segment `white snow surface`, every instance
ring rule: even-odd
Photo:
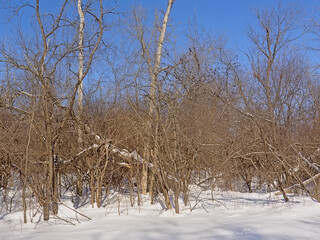
[[[93,219],[89,220],[62,205],[59,210],[59,217],[73,223],[74,225],[53,217],[47,222],[34,218],[31,224],[29,213],[28,218],[29,223],[23,225],[23,216],[21,211],[7,214],[0,213],[0,239],[20,239],[27,240],[32,239],[36,240],[93,239],[98,240],[106,239],[123,240],[140,239],[144,240],[151,239],[281,239],[320,239],[320,204],[307,196],[290,196],[290,203],[285,203],[283,199],[272,194],[211,191],[202,191],[198,188],[193,188],[188,207],[184,206],[181,199],[181,214],[175,214],[173,210],[164,210],[161,197],[158,198],[158,203],[151,205],[147,196],[143,198],[143,206],[138,206],[135,201],[134,208],[130,206],[129,196],[122,195],[115,193],[111,194],[104,201],[104,205],[99,209],[88,204],[89,199],[81,203],[82,207],[77,208],[78,211]],[[73,208],[73,203],[67,197],[63,202]]]

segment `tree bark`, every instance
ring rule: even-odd
[[[150,101],[149,104],[149,108],[148,112],[149,114],[147,122],[147,129],[151,132],[151,136],[148,136],[147,147],[146,152],[147,152],[145,160],[146,162],[142,168],[141,190],[142,195],[147,193],[148,175],[148,163],[151,161],[150,156],[151,149],[154,144],[152,144],[152,134],[153,125],[159,125],[155,122],[158,120],[154,118],[154,113],[156,106],[156,95],[155,95],[158,84],[158,77],[159,77],[161,61],[163,45],[165,39],[165,35],[168,21],[171,10],[174,0],[168,0],[167,9],[164,16],[157,45],[155,60],[153,68],[151,66],[151,59],[147,59],[148,63],[151,80],[151,84],[149,92]],[[141,41],[143,51],[148,51],[145,47],[145,41],[144,43],[142,32],[141,34]],[[143,54],[150,56],[149,52]]]
[[[78,115],[80,119],[81,120],[82,120],[83,110],[83,89],[84,69],[84,49],[83,45],[84,37],[84,33],[85,19],[84,14],[82,8],[82,0],[78,0],[78,2],[77,7],[80,20],[79,25],[78,36],[79,40],[78,45],[79,50],[78,57],[78,62],[79,66],[78,73],[78,80],[79,84],[78,93],[77,103],[78,107]],[[82,127],[79,123],[78,132],[78,141],[81,146],[83,143],[83,134]]]

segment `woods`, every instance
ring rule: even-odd
[[[237,52],[227,48],[223,39],[203,31],[195,22],[190,24],[185,35],[186,43],[179,45],[176,40],[174,13],[176,0],[162,1],[162,7],[151,19],[141,7],[132,7],[128,13],[118,12],[121,2],[105,1],[68,0],[55,2],[56,8],[51,11],[42,6],[43,1],[35,0],[15,7],[16,17],[31,11],[31,21],[34,26],[25,29],[21,26],[17,28],[13,39],[2,42],[0,56],[0,192],[1,198],[0,211],[12,211],[12,199],[19,197],[24,210],[24,223],[28,221],[27,210],[32,208],[42,212],[45,222],[58,213],[60,200],[66,193],[72,196],[76,208],[83,199],[90,199],[91,206],[100,208],[104,199],[112,191],[130,195],[130,206],[143,204],[144,195],[149,195],[152,203],[162,200],[166,209],[173,209],[179,214],[179,198],[187,207],[190,186],[195,185],[205,188],[245,192],[280,192],[286,201],[290,201],[287,189],[293,186],[320,201],[319,180],[311,178],[319,173],[320,137],[320,91],[317,64],[312,64],[310,55],[317,56],[317,50],[310,46],[299,47],[298,40],[310,35],[317,39],[317,24],[307,27],[302,23],[303,13],[296,8],[280,5],[276,8],[255,11],[256,22],[247,28],[249,47],[243,51],[245,58],[240,58]]]

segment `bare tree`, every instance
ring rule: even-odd
[[[150,85],[148,97],[149,97],[148,104],[149,104],[146,122],[145,121],[147,131],[149,131],[144,151],[145,162],[142,169],[141,190],[142,194],[147,194],[148,176],[148,165],[150,162],[156,166],[155,169],[159,168],[158,164],[161,164],[155,159],[159,154],[159,145],[157,137],[159,134],[159,116],[157,108],[157,98],[156,93],[160,90],[159,75],[163,70],[161,67],[161,62],[163,51],[163,47],[166,35],[166,32],[170,14],[174,1],[175,0],[168,0],[167,8],[163,18],[161,27],[159,27],[159,36],[157,37],[154,56],[151,48],[151,44],[146,42],[144,30],[141,21],[141,17],[135,11],[136,30],[138,39],[140,40],[142,55],[147,65],[150,78]],[[165,196],[167,208],[171,208],[171,206],[167,188],[162,174],[158,175],[163,184],[161,184],[163,193]],[[153,193],[153,173],[151,173],[150,188],[150,193]],[[160,173],[156,171],[154,174]]]
[[[288,198],[283,190],[284,188],[284,174],[290,169],[294,169],[294,155],[286,150],[292,139],[290,134],[294,116],[301,108],[305,101],[304,85],[306,82],[306,67],[298,60],[299,56],[285,53],[285,51],[294,51],[292,43],[302,35],[297,29],[300,12],[292,8],[283,8],[280,6],[276,9],[266,10],[262,12],[256,12],[256,16],[259,23],[259,29],[249,27],[248,36],[252,42],[253,46],[249,54],[247,55],[251,65],[254,83],[257,87],[255,88],[258,94],[254,100],[255,108],[259,110],[249,116],[254,117],[253,122],[257,128],[258,137],[261,141],[262,152],[266,154],[264,162],[261,166],[265,168],[267,164],[271,171],[277,174],[270,178],[271,183],[275,177],[277,184],[275,186],[281,190],[286,201],[288,201]],[[245,104],[250,102],[247,96],[243,96]],[[247,109],[252,109],[252,106],[247,106]],[[298,34],[292,34],[295,30]],[[258,159],[263,159],[261,155]],[[286,179],[290,176],[286,174]],[[296,173],[292,173],[294,177]]]
[[[21,85],[16,86],[19,98],[27,98],[30,103],[35,102],[36,106],[33,111],[22,105],[20,113],[24,108],[24,114],[31,116],[36,110],[36,116],[31,118],[30,128],[35,127],[43,144],[45,145],[47,162],[44,174],[46,174],[45,181],[41,182],[42,186],[37,189],[34,187],[31,191],[39,191],[36,193],[39,202],[44,210],[44,219],[48,221],[51,208],[54,215],[58,213],[58,173],[61,163],[61,158],[58,154],[61,146],[61,137],[64,129],[70,126],[69,122],[71,118],[83,128],[84,124],[76,118],[74,118],[73,109],[76,96],[79,86],[82,86],[84,77],[88,74],[95,54],[100,44],[103,33],[103,16],[105,13],[103,9],[102,0],[98,2],[99,7],[98,16],[90,9],[91,3],[86,6],[86,12],[90,11],[91,16],[98,22],[98,34],[94,33],[91,42],[95,41],[94,45],[90,47],[88,58],[85,65],[83,54],[85,48],[83,39],[77,45],[73,33],[79,33],[79,39],[83,38],[83,29],[79,32],[72,19],[68,19],[67,14],[68,0],[64,1],[57,16],[43,14],[40,9],[40,1],[37,0],[35,6],[28,4],[23,7],[30,7],[35,10],[40,39],[35,39],[35,46],[28,45],[25,37],[19,31],[20,36],[15,53],[11,51],[16,48],[10,46],[2,49],[2,61],[6,63],[15,70],[21,81]],[[79,51],[79,70],[75,80],[71,75],[74,73],[71,59],[73,58],[76,51]],[[27,149],[26,156],[26,162],[24,171],[28,169],[27,159],[29,154]],[[12,106],[15,104],[6,104],[5,108],[18,108]],[[26,144],[28,150],[30,143],[30,137]],[[28,176],[28,172],[22,171],[24,176]],[[40,120],[41,125],[35,123]],[[32,136],[29,131],[28,137]],[[69,69],[64,67],[69,65]],[[41,154],[38,158],[42,158]],[[32,183],[28,185],[31,187]]]

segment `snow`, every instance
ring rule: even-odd
[[[320,233],[320,204],[307,196],[290,196],[291,201],[287,203],[279,196],[263,193],[241,193],[237,192],[205,191],[200,192],[200,188],[194,188],[191,193],[189,206],[184,206],[181,198],[181,214],[176,214],[171,210],[164,210],[161,197],[158,197],[157,204],[151,205],[147,196],[143,198],[143,206],[137,206],[131,207],[129,196],[116,193],[110,194],[104,202],[104,206],[100,208],[92,208],[90,204],[85,204],[76,210],[93,219],[91,221],[81,216],[75,212],[61,205],[59,215],[60,219],[53,219],[47,222],[40,221],[26,224],[22,224],[22,213],[18,211],[5,215],[0,213],[0,239],[22,239],[26,240],[33,239],[45,239],[49,240],[64,239],[120,239],[214,239],[319,239]],[[64,199],[64,204],[74,207],[70,199]],[[60,220],[65,219],[76,225]]]

